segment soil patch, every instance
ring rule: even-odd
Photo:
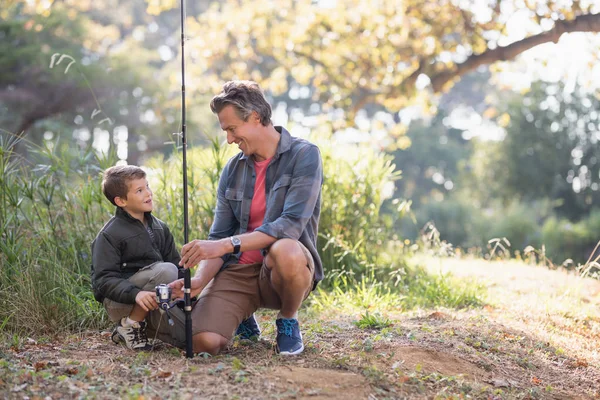
[[[269,379],[279,386],[288,387],[290,391],[296,391],[298,398],[310,397],[312,399],[366,399],[371,391],[370,386],[362,376],[350,372],[320,369],[316,368],[292,367],[279,368],[269,375]]]
[[[431,350],[425,348],[410,346],[400,347],[396,349],[396,354],[393,359],[395,365],[404,370],[410,370],[421,369],[426,372],[436,372],[443,375],[452,376],[462,376],[470,381],[482,382],[489,379],[489,375],[485,370],[470,362],[457,357],[456,355],[450,354],[437,350]]]

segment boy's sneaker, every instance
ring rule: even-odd
[[[260,336],[261,332],[260,328],[255,318],[254,314],[248,318],[242,321],[236,330],[235,335],[240,337],[242,339],[252,340],[253,338],[257,338]]]
[[[124,322],[127,317],[123,317],[119,322],[113,331],[112,335],[112,339],[114,343],[124,342],[127,348],[134,350],[151,350],[152,346],[149,344],[146,332],[146,322],[142,321],[130,326],[124,326]]]
[[[276,343],[277,341],[277,352],[282,355],[296,355],[301,353],[304,349],[302,337],[297,319],[292,319],[280,318],[276,320],[277,332]]]

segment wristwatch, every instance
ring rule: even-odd
[[[233,254],[237,254],[240,252],[241,244],[241,239],[237,236],[232,236],[230,239],[231,242],[233,246]]]

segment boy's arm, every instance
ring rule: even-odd
[[[103,298],[107,298],[120,303],[127,304],[135,304],[137,295],[141,290],[122,276],[121,267],[121,253],[117,245],[111,241],[111,237],[105,232],[101,232],[96,239],[92,247],[92,260],[94,268],[93,283],[94,292],[98,294]]]

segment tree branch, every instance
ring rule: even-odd
[[[581,15],[570,21],[559,20],[551,30],[521,40],[504,47],[498,47],[470,57],[464,62],[449,70],[430,76],[432,89],[436,92],[440,92],[449,81],[462,76],[482,65],[491,64],[498,61],[505,61],[512,60],[520,54],[538,45],[545,43],[552,42],[556,43],[564,33],[581,32],[600,32],[600,13],[592,14]]]

